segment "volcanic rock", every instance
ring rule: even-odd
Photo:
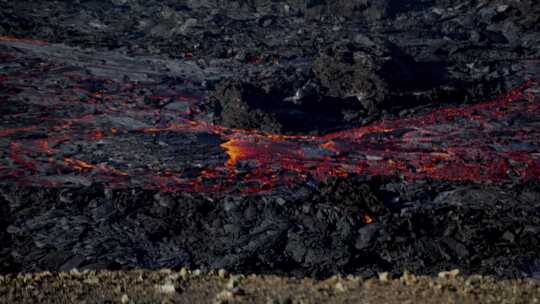
[[[0,272],[54,271],[71,269],[192,268],[302,276],[329,277],[337,274],[396,275],[406,270],[434,275],[449,268],[507,278],[538,278],[540,272],[539,137],[538,61],[540,57],[539,6],[535,0],[511,1],[396,1],[296,1],[177,1],[108,0],[102,1],[0,1],[0,76]]]

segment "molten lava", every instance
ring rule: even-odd
[[[527,179],[538,178],[540,165],[538,155],[530,152],[538,151],[539,135],[535,116],[540,114],[540,105],[535,97],[524,92],[529,86],[538,86],[537,82],[531,81],[521,88],[516,89],[493,101],[467,106],[447,108],[410,118],[381,121],[368,126],[343,131],[319,137],[309,137],[297,136],[279,137],[257,134],[245,134],[238,138],[232,138],[223,146],[229,155],[228,166],[245,162],[255,163],[257,168],[270,174],[277,174],[276,168],[284,169],[321,178],[352,173],[374,175],[394,175],[410,179],[432,178],[459,181],[491,181],[500,182],[513,178]],[[500,127],[518,115],[528,131],[524,133],[512,127]]]
[[[388,119],[367,125],[322,136],[286,136],[215,126],[197,118],[195,105],[203,99],[176,88],[176,84],[130,82],[122,78],[112,78],[88,76],[86,69],[96,69],[97,63],[79,63],[82,67],[70,67],[56,59],[25,57],[24,52],[4,46],[0,50],[0,61],[23,62],[18,69],[12,68],[8,74],[0,76],[0,99],[4,107],[0,112],[0,150],[4,156],[0,160],[0,180],[42,186],[99,183],[111,188],[126,187],[139,187],[169,191],[234,191],[253,192],[270,190],[276,187],[293,183],[320,181],[330,176],[346,176],[350,174],[395,176],[405,179],[438,179],[456,181],[491,182],[540,179],[540,101],[536,94],[540,85],[537,81],[530,81],[495,100],[471,105],[449,107],[405,118]],[[29,53],[55,47],[34,42],[24,50]],[[20,48],[26,42],[3,37],[0,44],[16,43]],[[362,215],[365,224],[374,221],[367,215]],[[143,90],[155,90],[149,96]]]
[[[374,221],[372,217],[367,214],[363,214],[362,217],[362,219],[363,223],[368,225],[373,223]]]

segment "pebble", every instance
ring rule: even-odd
[[[83,281],[83,283],[90,285],[95,285],[99,284],[99,279],[96,277],[90,277],[92,278],[88,278]]]
[[[179,273],[182,278],[182,279],[186,279],[188,277],[189,273],[188,269],[184,267],[182,267]]]
[[[284,11],[287,16],[290,12],[290,6],[286,4],[284,6]]]
[[[44,272],[37,273],[34,277],[35,282],[36,281],[40,281],[45,278],[52,277],[53,275],[52,273],[48,271],[44,271]],[[0,279],[1,281],[1,277]]]
[[[382,272],[384,273],[379,273],[378,278],[379,276],[379,281],[381,282],[385,282],[385,283],[389,281],[389,273],[387,272]]]
[[[410,273],[411,272],[405,271],[400,279],[403,282],[408,285],[410,285],[416,282],[417,279],[415,275]]]
[[[160,269],[159,272],[159,273],[166,274],[171,274],[172,272],[172,270],[171,269],[163,268],[164,269]]]
[[[497,7],[496,10],[498,13],[502,13],[506,11],[509,7],[509,5],[501,5]]]
[[[238,288],[234,288],[232,289],[228,288],[223,290],[219,293],[216,296],[215,302],[218,303],[227,303],[231,300],[236,296],[238,296],[244,294],[244,291]]]
[[[342,293],[347,291],[346,287],[340,282],[337,282],[334,287],[334,289],[338,292]]]
[[[273,22],[273,20],[272,19],[268,19],[264,21],[262,25],[263,27],[267,27],[271,25]]]
[[[176,281],[180,278],[180,274],[178,273],[172,273],[168,275],[167,280],[172,281]]]
[[[230,278],[226,286],[226,288],[230,290],[235,288],[239,285],[237,277],[234,276]]]
[[[75,278],[79,278],[83,276],[83,274],[76,268],[72,269],[69,272],[70,275]]]
[[[171,294],[177,291],[176,290],[175,286],[170,282],[168,282],[162,285],[157,285],[156,288],[159,292],[166,294]]]
[[[226,278],[228,273],[227,272],[227,271],[223,269],[219,269],[218,272],[218,276],[221,278]]]
[[[121,298],[121,302],[122,304],[126,304],[129,303],[130,299],[129,298],[127,295],[128,294],[123,294]]]
[[[507,231],[503,234],[502,238],[507,241],[511,243],[514,243],[515,240],[515,236],[512,232],[508,231]]]
[[[442,9],[438,8],[434,8],[432,9],[433,13],[434,13],[438,15],[443,15],[443,13],[444,13]]]
[[[459,269],[453,269],[455,270],[439,272],[438,275],[439,278],[448,279],[452,279],[456,278],[459,274],[460,273]]]

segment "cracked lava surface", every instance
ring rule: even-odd
[[[528,79],[523,85],[492,101],[425,111],[407,117],[387,119],[356,128],[320,136],[289,136],[266,134],[255,131],[230,129],[210,124],[196,106],[206,98],[201,79],[226,72],[217,67],[210,71],[201,69],[189,61],[160,60],[152,58],[137,58],[86,51],[40,42],[3,38],[0,42],[0,181],[26,185],[58,187],[99,184],[112,188],[140,187],[165,191],[225,191],[258,192],[293,183],[317,182],[329,176],[344,176],[352,174],[399,176],[405,179],[440,179],[454,181],[492,182],[523,181],[540,178],[540,115],[539,82]]]

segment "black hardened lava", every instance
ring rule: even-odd
[[[67,270],[73,268],[108,269],[182,267],[209,269],[226,269],[237,272],[324,277],[338,273],[345,274],[354,273],[369,276],[385,270],[396,274],[407,270],[425,274],[435,274],[446,269],[458,268],[467,273],[483,273],[508,278],[539,276],[540,187],[535,182],[517,186],[484,186],[438,182],[367,181],[356,178],[328,180],[316,189],[303,186],[257,195],[234,195],[169,193],[138,189],[108,190],[98,186],[73,189],[55,189],[2,187],[2,204],[9,206],[11,219],[4,240],[2,264],[9,271]]]
[[[178,268],[225,269],[238,273],[264,273],[322,278],[338,274],[373,276],[381,272],[431,274],[456,268],[467,274],[488,274],[503,278],[540,278],[540,34],[540,6],[537,1],[359,0],[150,1],[136,0],[72,1],[0,1],[0,273],[86,269]]]

